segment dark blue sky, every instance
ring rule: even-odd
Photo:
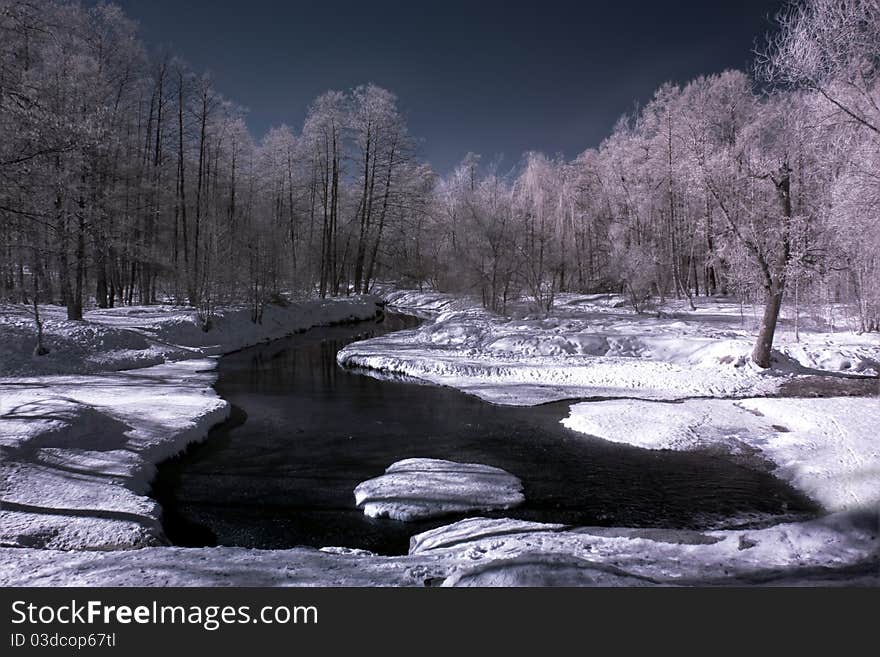
[[[539,0],[532,2],[485,0],[431,2],[423,1],[360,0],[211,2],[206,0],[117,0],[137,22],[149,47],[165,44],[200,71],[210,69],[222,94],[249,109],[248,123],[258,138],[271,126],[285,122],[299,129],[310,101],[321,92],[372,81],[397,93],[413,134],[421,140],[421,152],[440,172],[449,170],[471,149],[488,159],[500,154],[510,166],[528,149],[574,156],[606,137],[618,117],[649,98],[663,81],[686,81],[700,74],[749,66],[753,47],[772,26],[771,18],[782,3],[777,0],[585,1]]]

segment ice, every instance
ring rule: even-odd
[[[517,477],[499,468],[481,464],[461,463],[435,459],[417,458],[399,461],[388,467],[383,475],[359,484],[354,492],[357,505],[363,507],[366,516],[379,518],[384,517],[405,521],[479,510],[508,509],[524,502],[521,482]]]

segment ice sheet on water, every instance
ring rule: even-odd
[[[354,490],[356,503],[363,508],[366,515],[406,521],[476,510],[508,509],[523,503],[522,484],[518,478],[504,470],[487,465],[463,463],[434,459],[417,458],[400,461],[390,466],[382,476],[360,483]]]

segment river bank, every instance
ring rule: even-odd
[[[211,331],[202,331],[193,310],[180,308],[130,307],[87,312],[85,323],[61,319],[62,308],[45,307],[46,343],[51,350],[47,356],[32,355],[33,330],[23,310],[6,312],[0,325],[3,372],[56,372],[39,376],[3,376],[0,383],[0,546],[64,549],[124,549],[167,543],[161,524],[161,509],[148,494],[157,464],[205,437],[211,427],[228,417],[229,405],[214,392],[216,355],[319,326],[374,318],[378,310],[375,297],[360,297],[348,299],[310,301],[266,308],[263,324],[253,324],[246,308],[219,309]]]
[[[581,528],[500,518],[465,520],[415,536],[406,556],[388,557],[345,548],[268,550],[150,547],[163,542],[156,503],[144,494],[156,459],[164,458],[226,415],[225,404],[212,391],[214,361],[200,358],[123,372],[88,377],[8,377],[1,382],[4,483],[1,514],[0,581],[5,585],[438,585],[591,584],[614,585],[653,584],[880,584],[877,513],[870,506],[833,513],[818,519],[759,528],[707,531],[593,527]],[[444,307],[464,301],[435,296],[431,304]],[[101,442],[113,434],[125,436],[125,443]],[[873,461],[867,460],[865,475],[872,478]],[[524,385],[522,392],[531,396],[533,389]],[[505,395],[517,387],[507,383]]]

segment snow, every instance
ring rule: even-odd
[[[458,311],[480,311],[480,305],[474,298],[433,291],[401,290],[394,288],[380,288],[376,290],[390,309],[425,317],[435,317],[439,314]]]
[[[414,458],[396,462],[387,468],[384,475],[359,484],[354,490],[356,505],[363,507],[366,516],[377,518],[385,517],[405,521],[471,511],[487,511],[495,509],[509,509],[522,503],[524,499],[520,480],[505,470],[487,465],[455,462],[436,459]]]
[[[575,404],[565,423],[595,437],[656,449],[694,449],[712,445],[772,462],[776,474],[816,499],[830,514],[818,519],[763,528],[708,531],[625,528],[576,528],[510,519],[472,518],[413,536],[407,556],[384,556],[347,548],[260,550],[227,547],[188,549],[165,546],[159,506],[148,496],[156,464],[206,436],[209,427],[227,417],[228,407],[212,390],[216,355],[313,326],[373,316],[373,298],[311,302],[268,308],[263,326],[252,325],[247,309],[220,309],[212,331],[202,332],[191,310],[168,307],[90,311],[85,323],[66,322],[59,309],[46,306],[48,357],[32,357],[33,325],[21,308],[4,308],[0,316],[0,526],[0,583],[4,586],[277,586],[748,585],[880,584],[878,403],[871,398],[795,399],[754,398],[804,374],[821,372],[875,374],[880,352],[877,336],[835,331],[817,321],[802,321],[801,341],[794,341],[789,317],[781,328],[773,370],[758,371],[747,360],[757,313],[723,301],[706,302],[695,312],[670,303],[656,316],[636,316],[617,295],[560,295],[551,318],[538,315],[524,303],[511,307],[511,320],[488,314],[473,300],[433,292],[386,292],[388,308],[416,312],[429,320],[423,327],[359,343],[341,353],[339,361],[377,374],[451,385],[496,403],[527,404],[557,399],[619,397],[624,399]],[[511,474],[483,465],[428,461],[397,462],[383,476],[359,486],[359,500],[368,514],[434,511],[466,498],[484,509],[492,495],[512,505],[523,499],[520,484]],[[705,397],[740,396],[739,401]]]
[[[808,522],[777,525],[764,529],[697,532],[684,530],[599,528],[564,529],[559,526],[500,519],[472,518],[416,536],[408,556],[380,556],[360,551],[297,549],[268,551],[237,548],[180,548],[156,547],[114,552],[73,551],[0,548],[0,583],[4,586],[294,586],[481,586],[686,585],[880,585],[880,562],[878,558],[878,520],[876,514],[839,513]]]
[[[91,310],[85,313],[84,322],[67,321],[65,308],[55,306],[41,306],[41,315],[44,320],[44,342],[51,352],[45,356],[34,356],[35,330],[32,315],[22,306],[0,306],[0,376],[30,376],[42,374],[82,374],[147,367],[167,361],[218,355],[289,335],[312,327],[368,319],[376,315],[376,297],[366,296],[296,302],[285,305],[269,305],[265,307],[261,325],[252,323],[249,307],[236,306],[216,308],[209,332],[203,331],[194,309],[174,306],[143,306]]]
[[[587,560],[577,556],[540,552],[526,553],[513,557],[487,560],[469,568],[456,571],[443,581],[442,587],[635,587],[656,585],[657,581],[632,575],[616,567]]]
[[[692,400],[677,404],[669,404],[627,400],[575,404],[562,423],[573,430],[607,440],[652,449],[686,450],[719,445],[731,450],[755,450],[775,465],[774,473],[814,499],[828,511],[868,508],[880,509],[880,401],[876,398],[835,398],[818,399],[772,398],[729,400]]]
[[[673,302],[652,315],[639,315],[626,308],[622,298],[612,295],[560,295],[550,317],[530,313],[528,306],[512,306],[512,318],[493,315],[479,308],[474,301],[436,293],[408,291],[386,295],[387,303],[397,309],[428,313],[431,320],[421,327],[351,344],[339,352],[338,361],[342,366],[451,386],[495,404],[530,405],[574,398],[632,398],[658,400],[678,400],[696,397],[749,397],[776,393],[782,384],[800,375],[835,372],[875,377],[880,366],[880,339],[875,335],[828,331],[828,327],[814,321],[815,330],[804,319],[799,342],[795,340],[790,319],[784,318],[779,331],[773,369],[758,369],[749,358],[754,338],[754,320],[746,318],[738,304],[723,300],[705,300],[696,312]]]
[[[157,464],[207,436],[210,428],[228,417],[228,404],[214,393],[216,358],[207,356],[232,351],[314,326],[372,317],[376,312],[376,300],[370,296],[344,300],[314,301],[267,307],[262,325],[253,324],[245,309],[220,309],[211,332],[199,329],[193,310],[164,307],[129,307],[88,312],[84,323],[60,319],[61,309],[46,307],[48,356],[36,357],[25,344],[34,339],[23,310],[9,311],[0,319],[0,372],[41,372],[41,376],[7,376],[0,379],[0,545],[71,550],[113,550],[165,544],[159,505],[148,495]],[[157,361],[161,364],[119,371]]]
[[[160,523],[161,509],[148,495],[156,464],[205,436],[209,428],[227,417],[228,405],[213,392],[215,360],[203,359],[169,363],[133,371],[83,376],[52,376],[0,380],[0,436],[3,509],[0,513],[0,542],[5,545],[20,545],[75,549],[117,549],[164,542]]]
[[[153,547],[141,549],[111,552],[78,551],[68,552],[45,550],[0,548],[0,582],[5,586],[52,586],[199,587],[244,586],[251,587],[282,586],[316,587],[369,586],[423,586],[435,580],[443,581],[448,569],[449,557],[379,557],[361,554],[344,554],[305,548],[282,550],[254,550],[230,547],[204,548]]]
[[[566,525],[526,521],[515,519],[498,519],[490,520],[478,517],[463,520],[415,535],[410,539],[409,554],[421,554],[466,543],[484,540],[494,541],[499,536],[519,534],[526,534],[532,532],[542,532],[546,535],[550,532],[559,532],[566,529]]]
[[[428,532],[430,541],[423,536],[415,536],[410,554],[426,556],[455,555],[457,563],[444,585],[630,585],[643,583],[672,584],[724,583],[739,584],[779,580],[791,584],[814,575],[816,571],[861,564],[864,583],[880,583],[878,564],[878,521],[876,514],[840,513],[809,522],[782,524],[763,529],[697,532],[685,530],[597,528],[580,528],[561,531],[557,525],[521,524],[507,520],[465,519],[466,530],[461,532],[460,523]]]

